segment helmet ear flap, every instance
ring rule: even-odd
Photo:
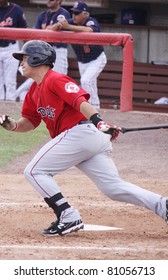
[[[46,64],[41,62],[45,62],[46,58],[46,56],[41,54],[40,55],[35,53],[34,55],[30,55],[27,60],[27,62],[29,65],[29,66],[33,67],[38,66],[44,64]],[[48,61],[48,56],[47,59]]]

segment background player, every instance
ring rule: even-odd
[[[17,41],[13,40],[0,39],[0,100],[15,101],[16,97],[17,75],[18,65],[18,61],[14,59],[13,60],[12,53],[15,52],[19,51],[19,44]],[[0,27],[3,28],[7,27],[10,28],[26,28],[27,24],[25,16],[23,11],[21,7],[17,4],[8,2],[8,0],[0,0]]]
[[[37,29],[41,29],[45,30],[46,29],[50,29],[52,25],[60,21],[70,18],[71,16],[69,12],[61,6],[61,4],[62,0],[46,0],[48,9],[47,10],[40,13],[35,23],[34,28]],[[68,59],[67,44],[63,43],[51,43],[55,50],[56,51],[57,59],[54,65],[53,70],[54,70],[63,74],[67,74],[68,70]],[[32,79],[27,79],[17,90],[17,96],[19,97],[20,101],[23,101],[27,92],[29,89],[33,81]]]
[[[81,87],[86,90],[90,94],[90,98],[89,102],[97,109],[101,108],[100,107],[100,101],[98,95],[97,82],[97,78],[104,68],[107,62],[107,59],[104,50],[103,46],[87,45],[71,45],[76,55],[78,61],[78,65],[80,74],[80,79]],[[72,13],[72,19],[62,21],[57,24],[52,26],[52,30],[58,31],[59,30],[67,30],[77,32],[100,32],[100,28],[99,24],[96,19],[90,16],[87,4],[83,2],[77,1],[79,2],[75,2],[73,8],[71,9]]]
[[[20,61],[24,76],[31,78],[35,81],[26,96],[23,104],[22,113],[22,117],[18,120],[14,120],[6,115],[0,116],[0,125],[8,130],[18,132],[26,132],[34,129],[40,124],[43,119],[52,139],[41,148],[25,169],[24,173],[26,177],[36,190],[44,199],[48,206],[52,208],[57,217],[56,221],[43,231],[43,235],[62,235],[76,231],[84,227],[83,223],[78,210],[72,207],[61,192],[60,188],[54,179],[54,176],[73,166],[75,166],[85,173],[97,186],[105,195],[114,200],[130,203],[146,208],[152,211],[168,222],[168,198],[146,190],[123,180],[119,176],[113,160],[109,155],[112,149],[110,140],[114,140],[118,136],[119,128],[113,125],[109,125],[103,121],[95,108],[88,103],[89,96],[87,92],[78,86],[74,80],[67,76],[54,71],[52,69],[56,56],[53,47],[44,42],[34,40],[26,43],[20,52],[12,54],[14,57]]]
[[[35,23],[34,28],[39,29],[50,29],[51,26],[56,23],[70,18],[71,16],[69,12],[61,6],[61,4],[62,0],[47,0],[47,4],[48,10],[41,13],[38,17],[36,22]],[[53,47],[55,50],[57,58],[58,58],[55,63],[53,69],[54,70],[63,74],[67,74],[68,68],[68,60],[67,55],[68,57],[67,50],[67,44],[65,43],[50,43]]]

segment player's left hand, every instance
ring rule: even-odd
[[[7,115],[4,115],[0,116],[0,126],[1,126],[7,130],[13,131],[17,128],[17,124],[15,120]]]
[[[121,131],[121,128],[115,125],[108,124],[102,121],[101,121],[97,124],[97,128],[104,133],[109,134],[111,135],[111,139],[110,139],[111,141],[115,140],[118,136],[120,131]]]
[[[67,20],[65,19],[60,21],[59,20],[60,28],[61,29],[68,29],[69,28],[69,24]]]

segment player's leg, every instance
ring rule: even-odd
[[[93,65],[91,67],[91,62],[87,63],[82,63],[80,62],[78,63],[80,75],[80,81],[81,87],[87,91],[90,95],[89,102],[95,109],[100,109],[100,101],[98,96],[97,83],[97,79],[95,74],[96,70],[97,69],[93,68],[92,69]]]
[[[4,101],[5,99],[5,89],[4,84],[5,86],[4,79],[4,69],[3,65],[4,53],[4,48],[0,47],[0,101]]]
[[[68,169],[73,166],[75,166],[81,162],[88,159],[94,155],[99,151],[103,150],[110,145],[109,138],[110,136],[101,132],[92,124],[85,124],[83,125],[77,125],[71,129],[62,133],[44,145],[34,157],[25,169],[24,173],[26,177],[36,190],[42,197],[51,197],[60,191],[59,187],[53,177],[54,176]]]
[[[45,145],[40,150],[35,156],[25,169],[24,173],[26,177],[36,190],[44,199],[44,200],[48,205],[54,212],[57,218],[57,220],[51,224],[48,228],[44,229],[42,233],[45,235],[53,236],[54,235],[63,235],[72,232],[76,231],[83,228],[83,223],[79,211],[70,205],[67,200],[63,195],[57,182],[55,181],[54,176],[68,168],[72,164],[67,159],[68,155],[68,151],[66,151],[66,144],[64,144],[64,136],[66,139],[66,131],[63,135],[62,133],[61,136],[51,140]],[[65,154],[63,151],[64,148]]]
[[[81,83],[81,87],[85,89],[86,91],[90,93],[90,97],[89,101],[93,107],[94,106],[97,109],[101,108],[100,107],[100,101],[98,95],[97,82],[97,78],[104,68],[107,62],[106,55],[105,57],[104,51],[97,59],[85,64],[78,62],[80,74],[81,80],[80,78]]]
[[[68,71],[68,55],[67,48],[60,48],[54,47],[54,48],[56,52],[56,61],[53,68],[52,69],[57,72],[67,75]]]
[[[106,146],[109,146],[109,136],[102,133],[92,124],[85,124],[83,125],[77,125],[71,129],[62,133],[42,147],[25,169],[25,176],[39,194],[43,197],[45,201],[54,211],[58,219],[52,226],[47,229],[44,233],[49,235],[58,234],[58,222],[60,222],[67,225],[63,229],[62,234],[68,233],[67,231],[77,230],[83,227],[83,224],[78,210],[73,208],[62,194],[59,186],[55,180],[54,176],[73,166],[77,165],[79,162],[84,161],[91,157]],[[101,137],[95,137],[96,133]]]
[[[15,101],[16,99],[16,95],[17,77],[17,73],[19,62],[19,61],[13,58],[12,53],[14,52],[18,52],[19,50],[18,44],[16,43],[17,44],[10,45],[4,49],[6,49],[6,56],[4,60],[4,73],[6,92],[6,100]]]
[[[109,155],[103,153],[95,156],[90,159],[89,160],[78,165],[78,168],[94,181],[98,188],[107,196],[113,200],[129,203],[143,207],[147,208],[155,213],[165,220],[166,218],[166,202],[167,198],[155,193],[125,181],[120,178],[114,163]]]

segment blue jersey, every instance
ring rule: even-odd
[[[66,19],[67,20],[71,17],[69,12],[65,9],[61,7],[60,8],[58,11],[54,12],[52,12],[49,10],[42,12],[37,19],[36,24],[35,22],[34,28],[39,29],[45,29],[46,27],[46,26],[55,24],[56,23],[60,20]],[[59,43],[50,43],[50,44],[59,48],[60,47],[62,47],[66,48],[67,46],[67,44]]]
[[[25,28],[28,26],[26,20],[24,13],[21,7],[18,5],[14,3],[10,3],[7,7],[4,8],[0,8],[0,27],[17,28]],[[0,47],[4,47],[9,45],[9,43],[15,43],[15,41],[13,40],[5,40],[1,39],[0,42]]]
[[[72,44],[72,48],[73,48],[76,55],[78,61],[83,63],[87,63],[96,59],[104,50],[103,46],[91,45],[76,45]],[[100,32],[100,26],[96,19],[89,17],[83,25],[84,26],[92,28],[93,32]],[[69,19],[68,22],[70,24],[75,25],[73,21],[73,19]]]

